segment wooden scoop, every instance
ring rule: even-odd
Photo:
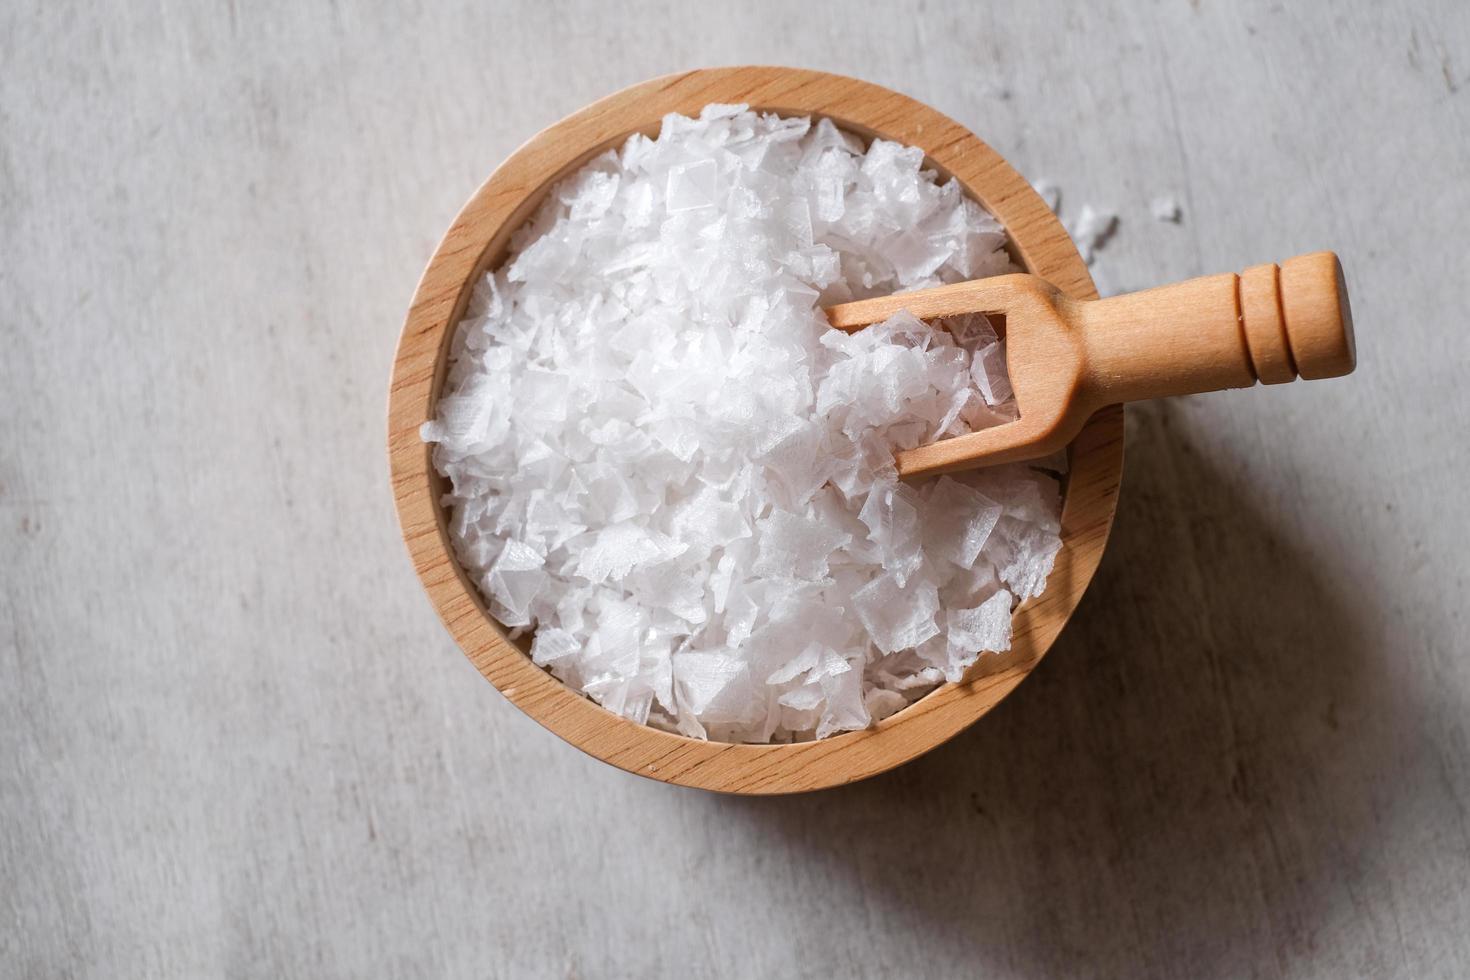
[[[1019,411],[1019,420],[896,454],[900,476],[918,476],[1046,456],[1068,445],[1095,411],[1110,404],[1239,387],[1344,376],[1355,368],[1355,353],[1351,314],[1341,266],[1334,252],[1318,252],[1246,269],[1099,300],[1073,300],[1036,275],[1007,275],[832,306],[825,311],[832,326],[851,332],[905,310],[925,321],[979,312],[992,318],[1005,339],[1007,368]]]

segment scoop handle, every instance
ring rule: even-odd
[[[1250,386],[1259,380],[1269,384],[1336,377],[1350,373],[1356,364],[1351,312],[1341,265],[1333,252],[1316,252],[1234,273],[1216,275],[1096,301],[1066,303],[1059,309],[1084,344],[1082,389],[1099,405]]]

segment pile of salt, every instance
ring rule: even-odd
[[[1010,271],[1001,228],[982,208],[923,168],[923,151],[880,140],[868,147],[830,124],[711,105],[696,119],[670,115],[656,140],[637,135],[560,184],[512,244],[512,259],[480,284],[454,338],[446,390],[423,433],[452,488],[446,499],[456,554],[505,626],[534,628],[533,660],[615,713],[692,736],[737,741],[794,740],[865,727],[962,674],[982,650],[1008,649],[1012,604],[1040,592],[1060,544],[1057,482],[1036,469],[1013,465],[913,486],[897,481],[891,452],[1015,418],[1000,340],[983,317],[962,318],[939,330],[903,314],[852,336],[828,329],[819,307],[832,303]]]

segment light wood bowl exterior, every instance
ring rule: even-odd
[[[485,677],[521,710],[576,747],[621,769],[665,782],[731,793],[780,794],[837,786],[881,773],[941,744],[984,715],[1036,666],[1076,607],[1099,562],[1114,516],[1123,460],[1123,413],[1118,406],[1097,413],[1073,443],[1062,518],[1063,545],[1044,594],[1016,610],[1012,651],[982,657],[961,683],[945,685],[871,729],[793,745],[749,745],[699,741],[649,728],[612,714],[535,665],[492,618],[452,552],[439,499],[444,490],[418,429],[429,418],[445,374],[449,341],[477,278],[503,261],[511,233],[525,222],[553,183],[635,131],[654,133],[666,113],[695,114],[708,103],[741,103],[782,114],[825,116],[851,131],[924,147],[931,165],[956,178],[1006,227],[1017,260],[1073,298],[1096,297],[1087,269],[1060,223],[1026,181],[993,150],[953,120],[908,97],[872,84],[832,74],[775,67],[737,67],[693,71],[646,81],[598,101],[536,135],[501,165],[462,209],[427,266],[413,300],[396,354],[389,395],[388,444],[393,490],[405,543],[432,603],[464,652]]]

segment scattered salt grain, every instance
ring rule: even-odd
[[[1004,339],[983,315],[924,325],[905,313],[851,336],[828,328],[823,305],[1012,271],[1001,227],[954,184],[925,169],[922,151],[879,140],[868,146],[829,123],[754,113],[742,106],[707,106],[698,119],[669,115],[656,139],[638,135],[561,182],[511,244],[511,260],[479,283],[453,341],[446,391],[422,433],[451,488],[444,499],[456,555],[506,627],[532,630],[531,659],[612,712],[691,737],[758,742],[817,738],[874,724],[967,670],[984,651],[1009,648],[1011,607],[1042,590],[1059,547],[1059,460],[1041,467],[1009,466],[914,484],[897,480],[892,452],[1017,418],[1004,363]],[[1086,233],[1105,237],[1111,219]]]
[[[1152,199],[1150,203],[1150,210],[1154,218],[1161,222],[1179,223],[1182,219],[1182,208],[1177,198],[1171,195],[1161,195]]]
[[[1098,249],[1102,247],[1115,232],[1118,222],[1117,214],[1111,210],[1094,208],[1091,204],[1084,204],[1077,218],[1069,230],[1081,253],[1084,261],[1091,263]]]

